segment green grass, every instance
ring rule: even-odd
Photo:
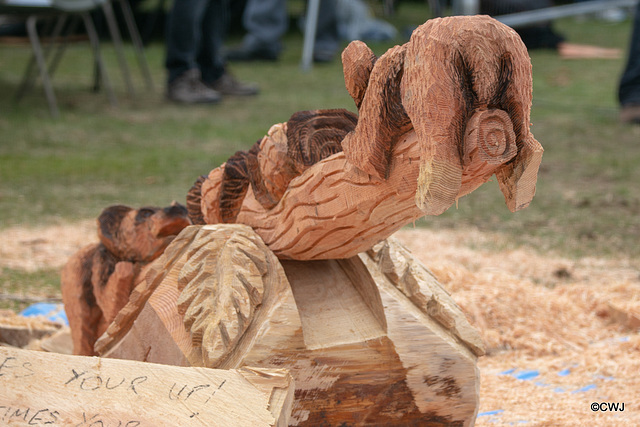
[[[110,107],[104,93],[91,93],[92,67],[90,50],[81,43],[69,49],[54,81],[62,115],[59,120],[51,119],[39,84],[17,105],[11,100],[29,56],[28,46],[0,46],[0,227],[58,223],[96,217],[104,207],[118,203],[134,205],[165,205],[174,200],[183,202],[187,191],[198,176],[209,172],[237,150],[247,149],[275,123],[286,121],[294,111],[321,108],[355,108],[344,87],[340,61],[318,66],[304,74],[299,67],[302,38],[295,32],[286,36],[284,55],[278,63],[231,64],[232,71],[241,79],[258,83],[262,92],[257,98],[224,100],[219,106],[175,106],[164,101],[163,45],[155,42],[145,49],[157,88],[151,93],[145,91],[131,49],[127,51],[139,94],[134,100],[127,97],[112,47],[107,43],[103,49],[120,103],[119,108]],[[515,214],[509,212],[495,183],[489,183],[463,199],[443,215],[419,220],[418,225],[436,228],[460,228],[473,227],[503,235],[507,246],[530,245],[541,251],[572,257],[592,255],[640,257],[640,128],[618,124],[616,87],[625,60],[563,60],[553,51],[533,51],[534,99],[532,114],[533,132],[545,149],[536,195],[530,207]],[[627,50],[630,22],[615,24],[567,19],[555,24],[574,43],[593,43]],[[57,272],[45,271],[33,275],[4,269],[0,281],[44,288],[58,288]],[[393,20],[400,28],[421,23],[429,16],[422,3],[403,3]],[[391,44],[372,44],[374,52],[382,54]]]
[[[10,295],[16,297],[15,299],[0,299],[0,309],[11,309],[17,312],[21,311],[33,303],[32,299],[53,300],[59,300],[60,296],[59,283],[59,271],[52,269],[45,269],[34,272],[27,272],[15,269],[3,268],[0,271],[0,294]],[[20,297],[28,297],[22,301]]]

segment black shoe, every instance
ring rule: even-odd
[[[256,48],[252,49],[242,46],[237,48],[227,51],[225,58],[229,61],[247,62],[250,61],[278,61],[278,53],[265,49]]]
[[[250,83],[244,83],[239,81],[233,76],[227,72],[212,83],[206,83],[208,87],[221,94],[224,96],[250,96],[258,94],[259,90],[257,85]]]

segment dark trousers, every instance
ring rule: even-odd
[[[640,105],[640,3],[638,3],[635,12],[630,46],[628,56],[627,64],[620,80],[618,94],[620,105],[626,105],[633,104]]]
[[[282,51],[281,37],[288,31],[289,19],[285,0],[248,0],[243,16],[243,25],[247,32],[242,44],[249,50],[264,50],[277,55]],[[314,51],[335,52],[339,47],[339,40],[337,31],[336,0],[321,0],[320,5]]]
[[[187,70],[198,68],[201,72],[203,82],[213,82],[224,74],[224,63],[222,55],[222,46],[226,29],[228,13],[228,0],[175,0],[168,18],[166,33],[166,47],[167,51],[165,65],[168,72],[168,81],[171,82]]]

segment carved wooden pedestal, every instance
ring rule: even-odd
[[[364,254],[346,260],[279,261],[249,226],[241,225],[191,226],[183,231],[152,266],[144,281],[138,285],[131,300],[95,347],[102,356],[188,366],[204,366],[229,369],[245,366],[288,369],[295,380],[295,396],[290,425],[472,425],[477,413],[479,378],[476,361],[483,352],[481,340],[459,309],[430,273],[395,241],[385,241]]]

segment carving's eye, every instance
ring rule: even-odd
[[[138,212],[135,219],[136,224],[146,221],[146,219],[153,215],[155,213],[155,209],[149,208],[141,208]]]

